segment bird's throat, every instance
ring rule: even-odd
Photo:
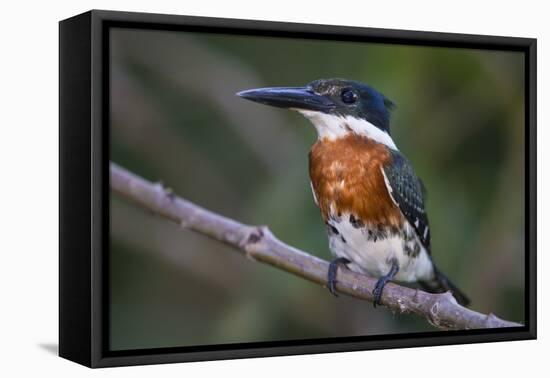
[[[335,140],[339,138],[343,138],[351,134],[366,137],[397,151],[396,145],[390,135],[366,120],[349,116],[344,116],[313,111],[303,110],[296,110],[310,120],[317,132],[319,140],[327,139],[330,140]]]

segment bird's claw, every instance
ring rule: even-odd
[[[374,297],[373,302],[373,306],[376,308],[377,305],[381,305],[381,299],[383,291],[383,289],[388,280],[387,281],[386,277],[382,277],[377,281],[373,290],[372,293]]]
[[[396,259],[391,259],[391,266],[390,270],[387,274],[383,276],[378,279],[372,292],[373,296],[373,306],[381,305],[381,299],[384,287],[389,281],[393,279],[399,270],[399,267]]]
[[[340,257],[331,261],[329,265],[328,271],[328,275],[327,279],[329,292],[337,298],[338,296],[336,289],[336,285],[337,281],[336,279],[338,267],[341,265],[345,265],[350,262],[347,258]]]
[[[332,279],[334,280],[329,280],[328,285],[329,292],[336,297],[338,297],[338,295],[336,289],[336,279]]]

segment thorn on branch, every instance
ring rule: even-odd
[[[490,327],[492,323],[496,320],[498,320],[498,319],[492,312],[488,314],[487,313],[486,320],[486,325]]]
[[[176,196],[172,188],[168,186],[161,180],[162,181],[158,181],[155,185],[165,198],[169,200],[171,202],[173,202],[176,197]]]
[[[165,190],[165,192],[170,201],[173,201],[175,198],[175,194],[172,188],[168,187],[166,187]]]
[[[457,304],[456,298],[454,296],[451,291],[445,291],[447,292],[443,293],[443,297],[447,300],[453,303],[453,304]]]

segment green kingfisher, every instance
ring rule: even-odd
[[[253,89],[239,92],[238,96],[258,103],[295,110],[305,116],[315,127],[318,137],[309,154],[309,172],[314,201],[319,208],[327,230],[330,250],[335,257],[328,268],[328,289],[336,296],[336,282],[338,267],[345,266],[352,271],[378,278],[373,293],[375,307],[379,303],[385,284],[392,280],[404,282],[417,282],[428,292],[451,292],[460,304],[467,305],[470,300],[437,269],[431,254],[429,225],[425,205],[425,188],[421,180],[415,173],[411,164],[398,149],[390,134],[390,112],[394,107],[393,102],[370,86],[360,82],[342,79],[319,79],[303,87],[277,87]]]

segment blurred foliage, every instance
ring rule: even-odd
[[[524,180],[524,98],[523,55],[511,52],[223,35],[125,29],[111,31],[111,159],[151,181],[163,181],[177,193],[205,207],[250,224],[267,224],[283,241],[326,259],[330,259],[324,227],[311,195],[307,167],[307,154],[316,137],[313,127],[298,114],[242,101],[233,94],[238,91],[260,86],[299,86],[318,78],[341,77],[367,82],[397,103],[392,120],[392,134],[401,151],[409,157],[428,188],[428,208],[433,236],[433,255],[438,264],[473,300],[472,308],[517,321],[524,321]],[[373,309],[371,303],[330,295],[326,289],[270,267],[248,261],[221,244],[168,223],[113,195],[111,199],[111,346],[113,350],[415,332],[434,330],[424,320],[411,316],[394,315],[383,308]]]

